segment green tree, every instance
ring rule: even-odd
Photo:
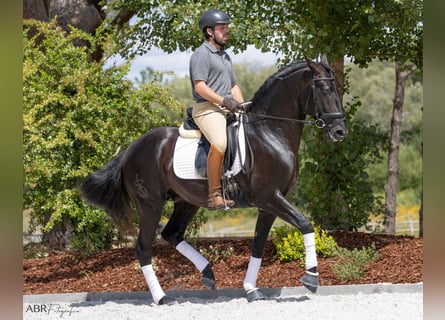
[[[196,22],[200,14],[207,9],[217,7],[227,12],[233,19],[231,42],[235,52],[245,50],[248,44],[253,44],[261,50],[279,53],[283,56],[283,62],[293,61],[305,55],[314,57],[324,52],[329,56],[341,93],[348,90],[345,84],[344,57],[348,56],[355,63],[363,67],[377,57],[396,62],[396,88],[394,96],[394,114],[391,129],[390,142],[387,199],[394,200],[394,190],[397,185],[399,132],[405,80],[411,67],[422,68],[423,53],[422,49],[423,35],[423,27],[422,18],[423,4],[422,0],[391,1],[340,1],[336,0],[290,1],[260,1],[242,0],[223,2],[188,2],[183,0],[150,2],[139,0],[128,1],[116,0],[110,5],[119,10],[129,9],[136,10],[138,19],[136,23],[121,34],[123,54],[129,56],[146,52],[155,46],[169,52],[194,48],[203,41]],[[394,209],[387,205],[389,220],[394,222]],[[360,140],[350,143],[361,144]]]
[[[171,1],[115,0],[107,2],[107,13],[112,22],[116,20],[114,12],[127,13],[126,18],[119,21],[128,21],[131,14],[136,11],[138,19],[135,24],[122,29],[117,38],[121,39],[121,52],[125,57],[134,56],[146,52],[155,46],[169,52],[197,47],[202,41],[202,36],[197,27],[197,19],[204,10],[213,7],[218,7],[226,11],[233,18],[232,43],[235,52],[245,50],[248,44],[253,44],[259,49],[282,54],[284,62],[299,59],[304,55],[315,56],[322,52],[327,53],[332,63],[340,88],[344,85],[343,59],[345,55],[353,58],[354,63],[365,66],[376,57],[397,61],[401,66],[408,61],[421,68],[422,60],[422,38],[423,26],[421,22],[422,1],[418,0],[390,2],[380,1],[340,1],[332,0],[324,1],[316,0],[308,2],[282,1],[283,2],[240,0],[222,3],[216,2],[189,2],[181,0]],[[360,144],[360,141],[350,142]]]
[[[352,65],[350,75],[350,93],[344,99],[348,100],[354,97],[360,97],[363,107],[359,108],[354,118],[357,120],[375,125],[382,134],[389,138],[391,121],[391,109],[393,94],[393,86],[395,79],[394,66],[391,62],[374,61],[365,69]],[[401,128],[400,159],[400,168],[398,186],[398,194],[405,191],[412,193],[419,198],[415,201],[419,204],[422,188],[422,151],[421,147],[422,141],[422,83],[418,81],[409,81],[406,90],[403,116],[404,120]],[[382,160],[370,165],[367,171],[372,182],[374,192],[383,195],[387,177],[388,145],[381,150]]]
[[[177,104],[163,87],[155,83],[144,84],[136,90],[132,83],[124,78],[130,66],[105,69],[103,62],[92,62],[90,58],[96,43],[103,44],[103,34],[98,33],[95,37],[73,28],[69,34],[63,31],[55,22],[45,23],[27,19],[24,23],[23,37],[24,45],[23,78],[24,164],[24,206],[32,210],[31,228],[42,227],[44,234],[44,241],[54,247],[67,247],[71,237],[74,245],[88,253],[110,246],[114,235],[112,226],[108,223],[104,213],[87,206],[78,196],[77,183],[88,174],[97,169],[130,144],[134,139],[153,127],[171,124],[171,120],[153,107],[155,103],[175,109]],[[91,44],[90,48],[74,46],[72,40],[76,38],[85,39]],[[31,28],[35,31],[34,37],[28,39],[28,33]]]
[[[303,55],[317,56],[321,53],[326,53],[333,64],[337,80],[342,88],[344,82],[343,57],[348,56],[361,66],[365,66],[375,58],[392,59],[397,55],[400,63],[411,59],[419,68],[422,64],[422,32],[421,17],[418,12],[422,7],[422,0],[396,1],[350,1],[342,0],[282,1],[261,1],[243,0],[220,2],[213,2],[174,0],[175,1],[115,0],[109,3],[110,8],[118,11],[129,10],[136,12],[137,20],[130,28],[123,28],[120,36],[123,55],[129,57],[146,53],[153,47],[158,47],[167,52],[184,51],[199,46],[203,39],[196,23],[200,15],[205,9],[218,8],[227,12],[232,19],[231,42],[235,53],[245,50],[250,43],[265,52],[271,51],[282,56],[282,63],[301,59]]]
[[[349,113],[348,126],[349,132],[347,138],[340,144],[325,141],[323,133],[307,127],[304,132],[304,143],[301,149],[301,165],[299,181],[293,196],[294,203],[310,214],[316,224],[327,230],[356,230],[367,223],[371,213],[382,214],[382,206],[380,198],[374,194],[367,170],[369,165],[381,159],[380,150],[383,146],[384,138],[377,130],[376,126],[368,126],[359,121],[351,122],[350,118],[359,102],[348,104]],[[354,141],[360,141],[359,145]]]

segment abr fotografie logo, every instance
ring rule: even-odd
[[[52,314],[57,314],[61,318],[65,316],[70,316],[74,313],[77,313],[81,311],[75,309],[73,306],[66,306],[59,304],[53,303],[49,303],[51,304],[29,304],[25,309],[25,313],[41,313],[49,315]]]

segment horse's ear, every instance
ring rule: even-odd
[[[322,54],[321,57],[321,63],[325,65],[326,67],[330,68],[330,66],[328,61],[327,56],[326,54]]]
[[[312,71],[316,74],[321,74],[323,71],[320,65],[313,61],[309,58],[306,56],[304,56],[306,62]]]

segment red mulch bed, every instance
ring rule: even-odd
[[[38,294],[84,292],[123,292],[148,290],[147,286],[132,248],[122,248],[107,250],[89,258],[83,258],[78,254],[73,252],[45,250],[49,256],[41,258],[26,258],[31,249],[25,247],[23,263],[23,294]],[[349,249],[367,247],[374,243],[380,255],[378,260],[369,264],[366,274],[357,281],[347,283],[337,279],[332,271],[332,265],[338,262],[338,257],[325,258],[319,257],[318,264],[321,286],[352,284],[395,283],[417,283],[423,281],[423,238],[382,235],[354,232],[335,232],[331,234],[339,245]],[[197,242],[196,247],[208,250],[210,245],[218,248],[218,252],[225,252],[229,247],[233,247],[233,253],[228,259],[222,258],[211,266],[216,278],[216,288],[242,288],[250,254],[252,239],[241,239],[202,239]],[[160,242],[154,246],[154,258],[153,263],[160,283],[164,290],[181,290],[204,289],[200,281],[200,274],[192,264],[169,245]],[[268,240],[257,282],[258,287],[289,287],[300,286],[299,280],[304,272],[298,261],[281,263],[277,260],[274,245]]]

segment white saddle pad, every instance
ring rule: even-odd
[[[208,179],[198,174],[195,168],[195,158],[200,138],[185,138],[178,136],[174,152],[173,161],[173,166],[174,172],[180,179]],[[235,175],[240,172],[245,160],[246,153],[245,146],[244,128],[242,122],[237,122],[232,125],[240,125],[238,138],[240,147],[236,152],[236,154],[232,168],[224,173],[227,176]]]

